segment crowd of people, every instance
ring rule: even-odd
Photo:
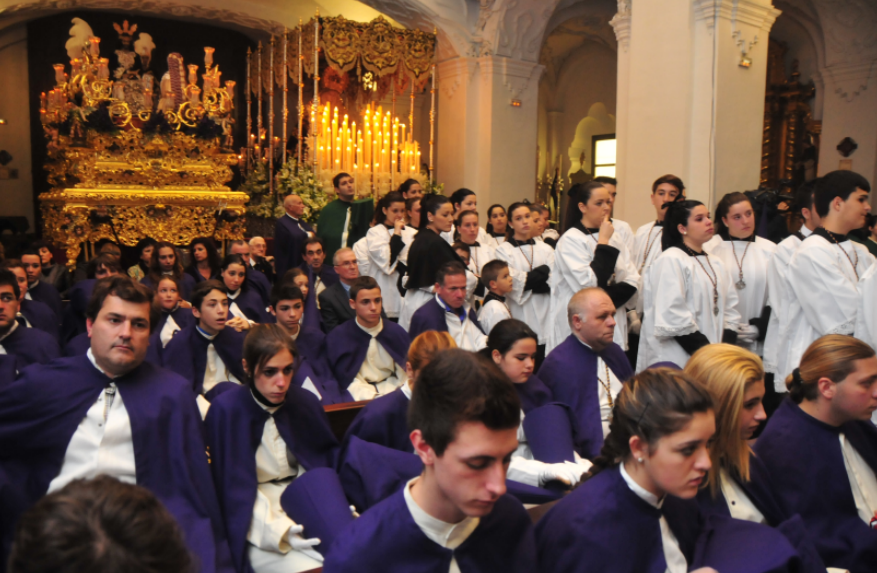
[[[354,200],[354,178],[342,172],[333,181],[337,199],[325,207],[315,227],[303,221],[304,203],[296,194],[285,198],[270,257],[264,237],[230,242],[222,256],[211,238],[195,238],[186,249],[145,237],[136,247],[136,262],[124,269],[119,246],[108,240],[73,274],[53,262],[51,246],[38,241],[0,264],[0,568],[13,573],[66,571],[343,572],[364,571],[531,572],[874,572],[877,562],[877,269],[871,245],[850,240],[859,230],[877,228],[869,214],[869,182],[856,173],[838,170],[800,187],[789,214],[790,235],[777,244],[757,235],[758,207],[743,193],[727,193],[714,210],[685,196],[685,184],[674,175],[659,177],[650,190],[655,219],[635,230],[613,215],[617,181],[604,177],[570,188],[566,212],[555,230],[545,207],[525,201],[490,206],[483,227],[473,190],[431,196],[413,179],[376,202]],[[360,409],[341,440],[333,433],[325,407]]]

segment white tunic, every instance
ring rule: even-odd
[[[596,235],[588,235],[576,228],[569,228],[557,243],[555,254],[555,266],[551,279],[551,317],[550,322],[553,326],[548,333],[546,354],[566,339],[571,332],[567,318],[567,306],[573,295],[583,288],[598,286],[597,276],[590,265],[593,260],[598,240]],[[608,245],[619,250],[615,268],[614,279],[615,283],[625,282],[635,287],[639,286],[639,276],[633,264],[629,251],[617,234],[613,234]],[[635,305],[635,297],[616,311],[616,325],[613,340],[623,349],[627,349],[627,323],[625,307]]]
[[[511,310],[507,304],[495,299],[491,299],[481,307],[477,314],[478,320],[484,332],[489,335],[494,326],[503,320],[512,318]]]
[[[453,338],[458,348],[475,352],[480,350],[486,346],[487,341],[487,337],[469,318],[470,307],[465,303],[461,310],[465,312],[465,320],[461,320],[459,316],[451,312],[445,312],[445,317],[449,335]],[[442,308],[446,308],[445,304],[440,297],[436,294],[435,299]]]
[[[846,470],[858,513],[865,523],[869,525],[877,512],[877,479],[873,470],[854,447],[846,439],[842,432],[839,437]]]
[[[352,247],[353,252],[356,257],[358,266],[359,276],[373,276],[370,261],[368,249],[368,239],[367,236],[356,241]]]
[[[859,282],[859,302],[856,319],[855,336],[868,344],[877,350],[877,265],[873,265],[864,273]]]
[[[419,476],[407,482],[403,493],[405,502],[413,520],[427,538],[442,547],[453,550],[460,546],[473,533],[480,523],[480,518],[466,517],[460,522],[455,524],[444,522],[433,517],[424,511],[413,498],[410,492],[411,486],[421,477]],[[449,573],[460,573],[460,569],[455,557],[452,557],[449,568]]]
[[[12,321],[11,326],[7,332],[0,337],[0,355],[4,355],[8,354],[6,350],[2,344],[3,340],[9,336],[18,328],[19,324],[17,321]]]
[[[172,315],[169,315],[159,334],[160,341],[163,349],[168,344],[175,334],[181,330],[179,326],[174,320]]]
[[[480,284],[481,271],[484,265],[496,258],[496,246],[494,242],[490,241],[489,243],[476,241],[476,245],[469,245],[470,253],[468,267],[469,272],[476,278],[476,289],[479,282]],[[476,301],[480,304],[484,297],[476,295],[474,288],[471,292],[467,289],[467,302],[471,307],[476,307]]]
[[[778,244],[768,268],[768,297],[771,304],[772,312],[764,347],[764,370],[775,374],[774,380],[775,392],[786,393],[785,378],[793,369],[786,366],[789,347],[787,332],[790,318],[789,307],[794,294],[788,282],[788,269],[792,256],[801,244],[802,240],[796,235],[791,235]],[[800,231],[805,238],[812,232],[803,225]]]
[[[721,260],[706,255],[692,256],[680,248],[670,247],[660,255],[648,271],[645,280],[645,309],[636,370],[640,371],[657,362],[670,361],[683,368],[690,356],[673,337],[687,335],[699,331],[712,343],[721,342],[724,329],[738,331],[740,319],[737,309],[737,293]],[[707,273],[717,281],[718,299],[718,314],[714,314],[714,286]]]
[[[665,517],[661,514],[659,520],[662,542],[663,551],[667,567],[664,573],[687,573],[688,569],[687,560],[682,552],[678,542]],[[654,507],[660,509],[663,503],[663,499],[659,500],[655,495],[647,491],[634,481],[626,471],[623,462],[620,466],[620,474],[630,489],[639,497]]]
[[[356,326],[371,336],[365,359],[353,381],[348,385],[347,389],[355,401],[370,400],[376,397],[390,393],[401,385],[407,382],[407,376],[404,364],[398,365],[389,353],[376,339],[384,327],[381,320],[375,327],[367,328],[361,325],[357,317],[355,318]]]
[[[647,270],[662,252],[662,245],[663,225],[659,225],[655,222],[651,222],[638,228],[634,237],[634,247],[632,254],[634,264],[640,277],[636,299],[636,310],[641,317],[643,313],[643,278]]]
[[[391,253],[390,242],[394,233],[394,229],[389,229],[384,225],[376,225],[368,231],[365,238],[367,249],[367,257],[372,276],[380,286],[384,312],[391,318],[398,318],[401,308],[401,296],[397,288],[398,274],[396,267],[398,259],[391,262]]]
[[[832,243],[818,233],[814,233],[804,241],[792,257],[789,268],[789,281],[794,297],[789,307],[790,322],[788,328],[789,346],[787,367],[790,371],[799,365],[804,352],[813,341],[827,334],[853,335],[859,301],[858,281],[873,263],[874,258],[865,247],[847,239],[839,244]],[[851,261],[857,266],[854,271]]]
[[[764,516],[753,503],[746,493],[739,485],[736,481],[732,479],[728,472],[723,467],[720,471],[720,478],[721,490],[732,518],[764,524],[766,524],[766,520]]]
[[[703,244],[703,250],[709,254],[712,254],[715,248],[719,246],[724,241],[718,234],[714,234],[714,236],[710,240]]]
[[[537,487],[544,485],[541,479],[543,472],[552,464],[536,460],[528,443],[524,428],[525,413],[521,411],[521,420],[517,433],[518,447],[512,455],[507,472],[507,479],[520,483]],[[576,469],[578,473],[583,474],[592,468],[592,463],[580,457],[578,453],[573,451],[573,462],[581,467]]]
[[[524,291],[522,284],[519,289],[514,289],[507,297],[507,303],[513,317],[524,322],[532,328],[538,336],[538,344],[547,344],[549,334],[553,328],[553,316],[551,312],[552,293],[534,293],[530,291]],[[507,262],[511,270],[518,271],[522,276],[526,284],[526,274],[538,267],[544,265],[549,267],[550,272],[548,285],[552,284],[551,277],[554,273],[555,261],[555,250],[543,242],[535,242],[531,245],[523,244],[515,247],[509,242],[504,243],[496,250],[496,258]]]
[[[288,485],[305,471],[288,448],[277,427],[274,418],[270,415],[265,423],[261,440],[255,454],[257,480],[258,484],[252,519],[247,537],[249,557],[255,573],[265,573],[298,572],[320,567],[324,559],[316,550],[293,551],[289,542],[289,529],[297,524],[284,513],[279,500]],[[257,401],[261,408],[272,414],[280,407],[269,407]]]
[[[405,245],[402,250],[398,258],[401,263],[407,267],[408,263],[408,254],[411,246],[418,232],[417,228],[407,226],[402,229],[402,238]]]
[[[90,479],[102,474],[106,474],[126,483],[136,484],[136,464],[130,419],[121,394],[114,383],[108,378],[109,385],[87,411],[68,444],[59,474],[50,483],[46,493],[51,493],[62,488],[75,479]],[[90,348],[87,352],[88,359],[95,368],[105,374],[96,362]]]
[[[635,238],[631,226],[627,222],[613,218],[612,217],[611,222],[614,228],[614,233],[619,235],[619,237],[627,248],[629,253],[634,253],[634,246]]]
[[[738,299],[738,311],[744,325],[749,324],[750,319],[761,317],[765,307],[769,306],[768,285],[768,269],[777,245],[771,241],[756,236],[754,241],[724,240],[713,249],[712,256],[721,260],[730,274],[732,284],[737,291]],[[759,355],[762,354],[763,343],[753,341],[749,343],[738,340],[739,345]],[[737,288],[737,284],[741,279],[739,272],[742,265],[742,277],[745,287],[741,289]]]

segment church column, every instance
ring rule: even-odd
[[[494,203],[508,204],[523,197],[533,197],[536,183],[537,149],[538,86],[543,67],[539,64],[492,55],[477,57],[459,57],[439,63],[437,68],[439,87],[437,156],[436,167],[438,181],[444,183],[446,195],[461,187],[471,188],[479,195],[479,211],[484,215],[488,206]]]
[[[620,216],[630,217],[626,213],[633,212],[634,206],[642,203],[642,190],[631,185],[627,175],[632,175],[635,170],[627,159],[627,144],[630,140],[629,123],[630,58],[631,4],[630,0],[618,0],[618,11],[610,22],[614,29],[618,43],[617,52],[616,130],[616,178],[618,182],[618,193],[616,201],[615,212]]]
[[[730,191],[753,189],[759,185],[768,38],[769,31],[779,12],[766,0],[636,0],[632,3],[618,2],[631,8],[627,17],[620,11],[616,34],[624,30],[624,17],[630,18],[630,44],[626,55],[619,49],[619,92],[618,108],[620,148],[619,167],[625,198],[620,215],[638,226],[653,217],[652,205],[644,201],[656,177],[672,172],[686,181],[688,198],[699,199],[713,208],[717,198]]]
[[[819,175],[842,168],[850,169],[864,176],[873,186],[877,184],[877,84],[877,61],[864,61],[830,66],[822,70],[824,90],[821,144],[819,162]],[[848,136],[856,143],[857,147],[846,159],[837,149],[838,144]],[[872,205],[874,200],[877,193],[872,193]]]

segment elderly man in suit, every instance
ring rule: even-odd
[[[360,275],[356,257],[352,249],[345,247],[336,251],[333,257],[333,263],[340,280],[319,294],[320,307],[324,328],[327,334],[337,326],[357,316],[349,303],[350,298],[349,294],[351,285]]]
[[[293,194],[286,197],[283,204],[286,214],[279,218],[276,223],[274,238],[275,264],[276,276],[282,278],[286,270],[302,265],[302,248],[307,240],[314,235],[314,229],[307,223],[301,220],[305,207],[303,201],[298,195]]]

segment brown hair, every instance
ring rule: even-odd
[[[304,276],[308,278],[308,282],[310,287],[310,280],[306,271],[298,267],[293,267],[293,268],[286,270],[281,279],[281,284],[284,286],[295,286],[295,279],[299,276]]]
[[[150,333],[156,327],[160,314],[159,308],[155,301],[151,289],[127,276],[115,275],[97,281],[85,311],[86,317],[94,323],[107,297],[111,295],[119,298],[124,301],[136,304],[149,304],[149,313]]]
[[[457,347],[456,343],[449,333],[445,332],[431,331],[426,331],[417,336],[412,342],[408,350],[407,359],[413,372],[417,373],[423,369],[428,363],[432,361],[439,352]]]
[[[727,217],[729,211],[732,206],[740,203],[747,202],[752,207],[750,199],[744,193],[738,192],[732,192],[724,195],[717,205],[715,213],[714,222],[716,230],[716,234],[724,234],[728,232],[728,227],[723,223],[723,218]]]
[[[349,295],[350,300],[356,301],[356,298],[360,291],[365,290],[380,289],[380,287],[374,278],[369,276],[360,276],[351,283]]]
[[[117,255],[108,253],[102,253],[91,259],[88,263],[86,269],[87,278],[91,279],[95,278],[97,271],[102,267],[109,271],[113,271],[119,274],[123,271],[122,270],[120,259]]]
[[[789,390],[791,399],[798,405],[804,400],[813,401],[819,397],[818,383],[819,379],[825,377],[836,383],[841,382],[856,369],[854,362],[861,359],[866,359],[875,356],[875,350],[864,342],[851,336],[832,334],[821,337],[813,342],[803,354],[799,368],[786,378],[786,385]]]
[[[672,185],[677,188],[678,191],[681,197],[685,189],[685,185],[680,178],[676,176],[671,174],[667,174],[656,179],[652,186],[652,193],[655,193],[658,187],[662,184],[666,183]]]
[[[149,273],[153,282],[157,284],[160,279],[163,275],[159,259],[161,250],[167,248],[173,249],[175,260],[172,275],[182,279],[183,269],[181,253],[177,247],[168,242],[159,242],[154,248],[150,263]]]
[[[715,497],[720,490],[719,468],[723,468],[745,481],[750,480],[749,461],[752,451],[747,441],[741,437],[740,422],[740,412],[743,406],[745,393],[750,386],[764,380],[765,374],[761,359],[750,351],[733,345],[720,343],[704,346],[693,354],[684,368],[685,374],[703,384],[712,395],[716,410],[716,434],[709,454],[715,471],[708,472],[708,481],[711,493]]]
[[[260,324],[251,328],[244,341],[242,357],[246,362],[246,373],[251,384],[255,377],[257,372],[273,357],[284,349],[289,351],[295,361],[298,356],[297,348],[294,341],[284,329],[276,324]]]
[[[477,354],[458,349],[449,349],[439,353],[421,372],[414,387],[408,411],[408,425],[410,430],[420,430],[426,443],[430,445],[438,457],[442,456],[447,447],[455,440],[459,425],[469,422],[478,422],[494,431],[518,428],[520,421],[521,403],[515,388],[506,375],[490,360]]]
[[[180,526],[154,494],[142,487],[123,483],[104,474],[90,480],[74,480],[63,488],[44,497],[22,516],[17,526],[8,564],[9,573],[51,573],[61,571],[72,573],[113,573],[121,571],[140,573],[188,573],[197,570],[196,564],[185,543]]]
[[[661,438],[681,430],[692,418],[695,413],[712,411],[713,401],[707,389],[682,372],[668,368],[656,368],[642,371],[624,385],[616,397],[611,417],[610,432],[606,437],[600,454],[594,461],[588,477],[592,477],[603,470],[620,464],[631,455],[629,443],[631,437],[637,436],[650,446],[651,451]]]

